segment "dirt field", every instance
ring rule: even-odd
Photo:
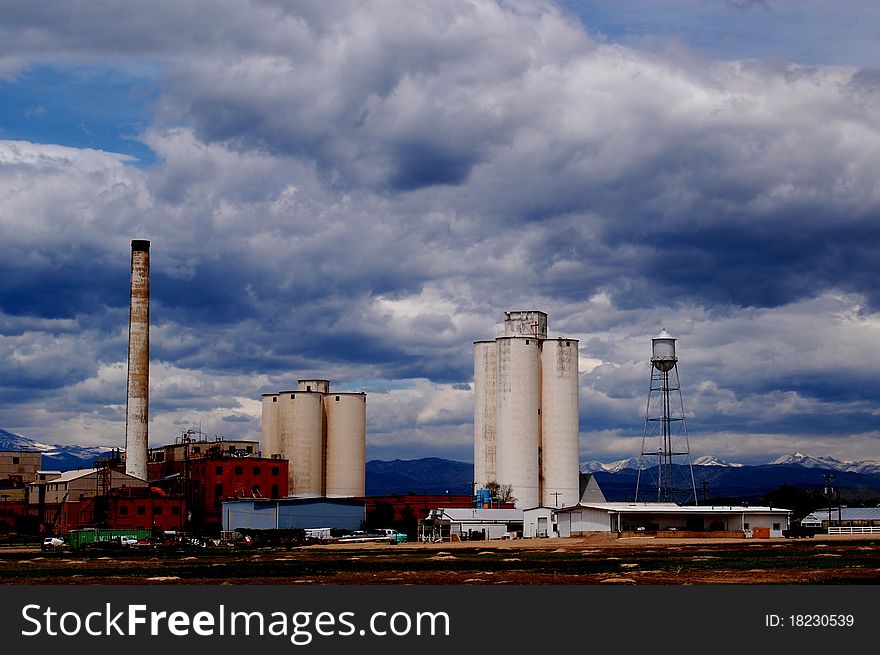
[[[179,550],[133,550],[42,553],[36,549],[0,548],[0,583],[8,584],[529,584],[880,584],[880,537],[870,535],[828,536],[795,540],[739,539],[717,540],[639,538],[619,539],[598,535],[586,538],[396,545],[360,544],[288,548],[239,548]]]

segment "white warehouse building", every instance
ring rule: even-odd
[[[540,311],[511,311],[505,313],[504,334],[492,341],[477,341],[474,345],[475,431],[474,480],[480,487],[492,482],[511,486],[517,508],[530,508],[538,506],[559,507],[576,504],[579,499],[579,419],[578,340],[567,338],[547,339],[547,314]]]
[[[298,380],[296,389],[262,395],[262,456],[289,460],[288,492],[290,496],[343,498],[365,496],[366,394],[362,392],[352,393],[332,392],[327,380]]]

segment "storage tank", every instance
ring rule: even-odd
[[[658,370],[662,372],[668,372],[674,367],[677,361],[675,350],[675,340],[664,328],[658,336],[652,339],[652,353],[651,364]]]
[[[322,393],[297,391],[280,391],[278,398],[278,446],[283,459],[289,459],[288,472],[288,495],[307,496],[321,496],[323,491],[323,437],[322,422],[323,416]]]
[[[365,495],[365,453],[366,431],[366,393],[334,393],[330,392],[323,397],[326,420],[326,497],[360,497]]]
[[[543,341],[541,356],[541,424],[541,447],[542,505],[549,507],[561,507],[575,505],[579,500],[579,396],[578,373],[578,340],[561,338]]]
[[[266,393],[261,395],[262,403],[262,412],[261,427],[262,431],[261,448],[263,457],[272,457],[281,453],[278,443],[278,393]]]
[[[541,370],[540,363],[540,341],[534,338],[512,337],[500,337],[496,340],[497,346],[496,400],[496,464],[497,482],[502,485],[511,485],[516,508],[530,508],[540,503],[538,455]]]
[[[497,481],[496,462],[496,395],[497,349],[495,341],[479,341],[474,343],[474,480],[478,489],[484,487],[487,482]]]
[[[329,381],[322,379],[303,379],[298,380],[297,389],[299,391],[316,392],[324,394],[329,393]]]

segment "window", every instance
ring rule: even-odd
[[[781,529],[781,523],[773,523],[773,530],[775,530],[777,531]]]
[[[335,401],[339,401],[340,400],[340,396],[336,395],[338,396],[335,396]]]
[[[246,446],[245,450],[248,454],[252,454],[253,452],[253,447],[251,446]]]
[[[153,511],[154,515],[162,515],[163,511],[163,507],[161,506],[156,506]]]
[[[530,340],[526,339],[525,344],[526,346],[530,345]]]
[[[13,457],[12,458],[12,464],[15,465],[19,464],[20,462],[20,457],[15,456]]]
[[[171,514],[174,516],[178,516],[180,512],[179,507],[177,506],[172,506],[171,509]]]
[[[271,485],[271,498],[275,499],[279,498],[280,488],[279,490],[279,485],[275,484],[277,485]]]
[[[746,530],[750,529],[750,523],[746,522],[743,524],[743,528]]]
[[[138,517],[139,516],[144,516],[146,507],[142,505],[138,505],[136,509]]]
[[[273,396],[272,401],[277,403],[277,397],[274,397]]]
[[[311,392],[311,385],[307,385],[307,389],[306,387],[307,392]]]
[[[128,514],[128,506],[126,505],[120,505],[118,509],[121,516],[127,516]]]
[[[295,399],[295,394],[291,393],[293,394],[290,394],[290,398],[293,399]]]
[[[198,454],[201,452],[201,448],[198,446],[194,446],[193,448],[193,452],[194,454]]]
[[[222,483],[215,485],[215,506],[219,506],[223,497],[223,487]]]
[[[234,469],[234,474],[237,475],[242,475],[243,471],[243,467],[241,466],[235,466]]]
[[[279,467],[275,466],[277,467],[271,467],[271,475],[273,476],[277,476],[280,474],[280,470]]]
[[[223,467],[221,466],[216,466],[215,469],[215,474],[218,475],[222,475],[223,473]]]
[[[261,474],[261,471],[260,467],[255,466],[252,470],[252,474],[255,476],[257,476]]]

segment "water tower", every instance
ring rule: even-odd
[[[635,495],[636,501],[675,502],[680,504],[697,503],[697,496],[691,460],[678,371],[675,340],[664,328],[659,335],[652,340],[651,376]]]

